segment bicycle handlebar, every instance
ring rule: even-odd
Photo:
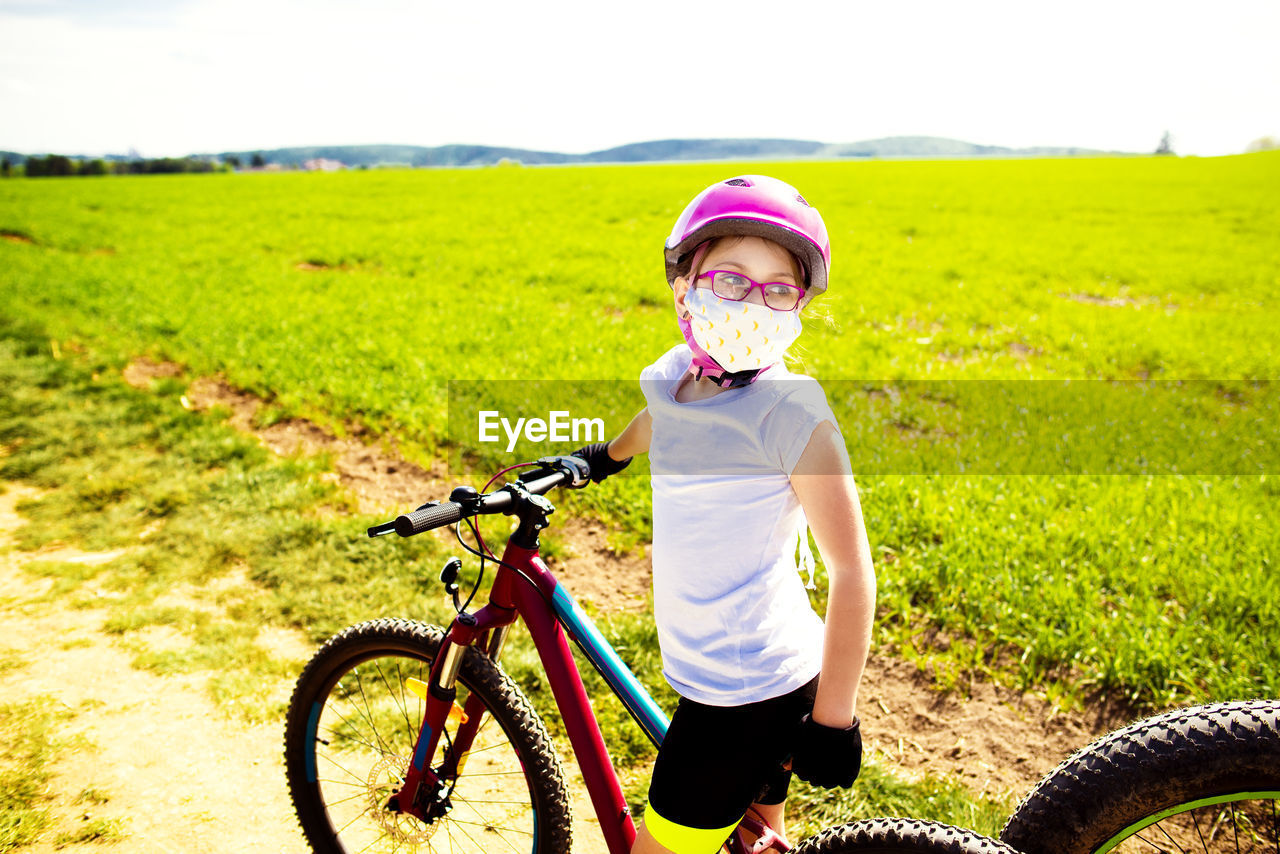
[[[433,529],[453,524],[471,516],[514,512],[520,491],[534,495],[541,495],[561,485],[580,489],[590,481],[590,468],[584,459],[572,456],[555,456],[537,459],[538,469],[521,475],[517,479],[519,486],[509,484],[493,492],[482,495],[467,487],[459,487],[454,490],[449,501],[426,504],[409,513],[400,515],[395,520],[370,527],[367,532],[369,537],[378,537],[394,532],[402,537],[408,537]]]

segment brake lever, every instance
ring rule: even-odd
[[[452,598],[455,611],[461,615],[463,608],[460,598],[460,587],[457,583],[457,579],[462,566],[462,561],[456,557],[451,557],[445,564],[440,573],[440,581],[444,583],[446,591]]]
[[[367,529],[367,533],[370,538],[385,536],[389,534],[395,533],[395,520],[373,526]]]
[[[590,481],[590,471],[588,463],[582,458],[570,455],[559,455],[542,457],[536,463],[547,468],[566,471],[575,479],[567,486],[571,488],[584,488]]]

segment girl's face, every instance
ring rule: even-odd
[[[683,316],[686,311],[685,298],[691,287],[711,288],[710,278],[696,279],[700,272],[712,270],[726,270],[739,272],[758,283],[777,282],[803,288],[804,284],[797,261],[791,253],[774,242],[753,236],[718,240],[705,255],[700,264],[685,277],[677,277],[674,282],[674,298],[677,317]],[[746,298],[749,303],[765,304],[760,288],[752,288]]]

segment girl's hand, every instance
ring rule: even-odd
[[[607,477],[624,470],[630,463],[633,458],[629,456],[622,460],[615,460],[609,453],[609,442],[597,442],[574,451],[572,455],[580,457],[588,463],[591,480],[598,484]]]
[[[839,729],[824,726],[813,721],[811,716],[807,715],[801,720],[791,765],[793,773],[801,779],[816,786],[827,788],[841,787],[846,788],[851,786],[859,774],[862,754],[862,744],[859,719],[855,718],[851,727]]]
[[[651,437],[651,417],[645,407],[635,416],[619,436],[608,442],[601,442],[590,444],[571,453],[585,460],[589,464],[591,481],[598,483],[610,475],[618,473],[627,467],[635,454],[648,453]]]

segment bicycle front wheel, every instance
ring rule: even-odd
[[[1194,707],[1145,719],[1102,738],[1076,753],[1043,779],[1021,803],[1001,833],[1001,839],[1027,854],[1080,854],[1170,852],[1248,852],[1252,854],[1280,854],[1280,825],[1277,821],[1277,799],[1280,795],[1280,701],[1261,700]]]
[[[1000,842],[967,830],[940,823],[910,819],[871,819],[830,828],[803,841],[793,850],[792,854],[1019,854],[1015,850]]]
[[[295,809],[306,837],[316,852],[402,852],[559,854],[570,850],[570,814],[561,767],[539,718],[517,686],[492,661],[473,648],[466,651],[458,679],[458,714],[451,716],[431,766],[438,766],[464,718],[480,707],[483,720],[459,773],[448,781],[444,813],[427,822],[388,808],[391,796],[402,786],[426,706],[419,696],[444,636],[441,628],[403,620],[378,620],[349,628],[327,642],[306,667],[294,691],[287,718],[285,742],[286,772]]]

